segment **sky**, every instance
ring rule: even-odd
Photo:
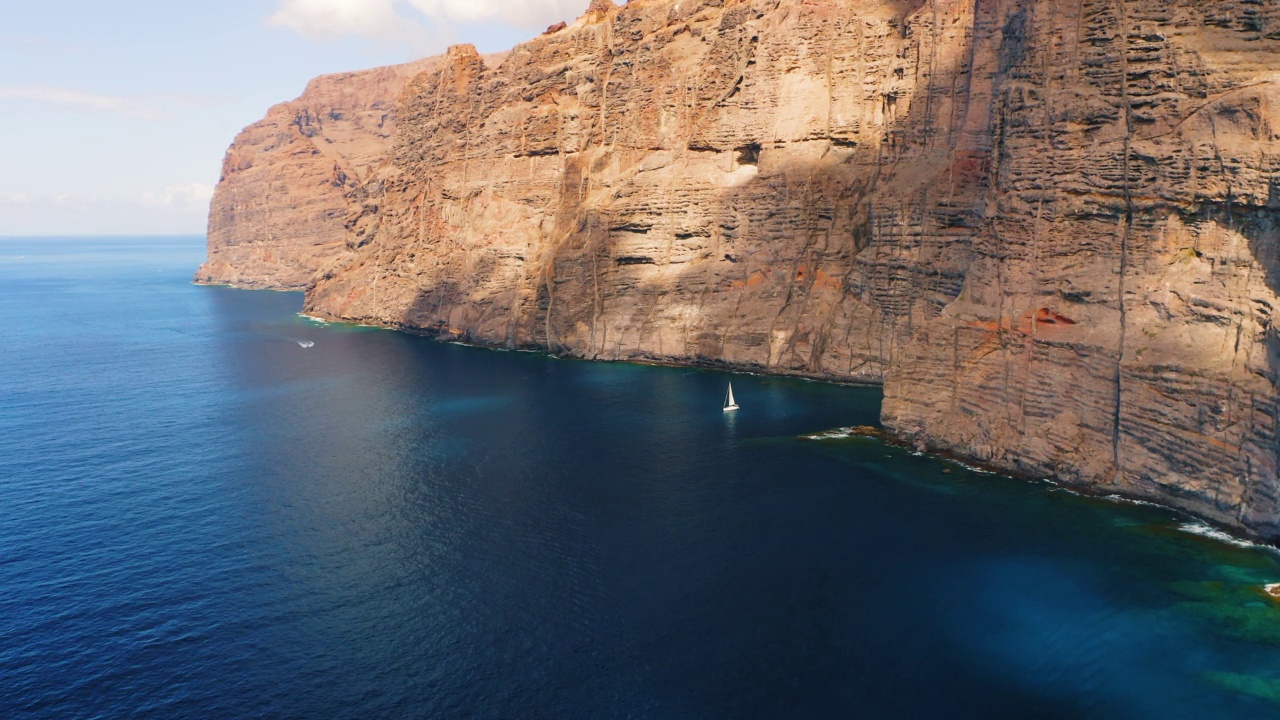
[[[0,5],[0,235],[202,234],[206,228],[208,204],[226,149],[239,130],[261,118],[272,104],[296,97],[314,75],[403,62],[439,53],[454,43],[471,42],[483,53],[505,50],[561,20],[571,21],[586,11],[586,0],[117,0],[15,0]]]

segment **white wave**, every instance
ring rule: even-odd
[[[1169,509],[1168,507],[1154,502],[1144,500],[1129,498],[1114,494],[1103,496],[1103,499],[1115,502],[1156,508],[1161,509]]]
[[[317,317],[308,315],[304,313],[299,313],[299,317],[301,317],[312,322],[323,325],[327,325],[330,323],[328,321],[322,318]]]
[[[1235,537],[1227,533],[1200,522],[1186,522],[1179,525],[1178,529],[1184,532],[1226,543],[1240,548],[1274,550],[1275,548]]]
[[[996,475],[1001,474],[996,472],[968,464],[963,462],[955,461],[955,463],[961,467],[972,472],[983,475]]]
[[[312,341],[306,340],[296,340],[298,345],[303,348],[311,348],[316,344]]]
[[[858,436],[857,428],[851,427],[843,427],[803,436],[804,439],[813,440],[822,440],[843,439]]]
[[[1264,586],[1264,590],[1270,595],[1277,598],[1280,598],[1280,583],[1275,583]]]

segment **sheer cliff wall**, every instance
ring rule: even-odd
[[[213,204],[210,266],[246,285],[308,286],[309,313],[417,329],[494,345],[542,348],[589,358],[706,362],[824,378],[885,382],[885,427],[919,445],[1129,496],[1157,499],[1263,536],[1280,535],[1275,330],[1280,151],[1280,3],[1269,0],[806,0],[633,0],[622,8],[597,0],[585,16],[492,60],[459,46],[403,84],[383,156],[325,192],[324,212],[288,219],[295,182],[257,183],[227,173]],[[294,155],[236,144],[228,156],[270,175],[297,163]],[[258,214],[227,213],[236,201]]]
[[[209,258],[195,276],[199,282],[273,289],[304,289],[317,269],[346,251],[347,193],[372,174],[374,168],[386,160],[395,126],[396,97],[406,81],[421,72],[433,68],[437,61],[433,59],[398,66],[326,76],[313,80],[300,98],[271,107],[265,118],[242,131],[228,151],[212,204],[208,228]]]

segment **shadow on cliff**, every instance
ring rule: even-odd
[[[1239,233],[1248,240],[1251,254],[1265,271],[1266,285],[1280,296],[1280,204],[1275,197],[1267,207],[1247,206],[1229,206],[1225,208],[1215,208],[1202,209],[1196,220],[1211,220],[1231,230]]]
[[[466,276],[422,288],[404,315],[403,325],[448,339],[514,348],[536,348],[596,359],[640,359],[715,364],[730,356],[738,366],[814,375],[832,374],[824,359],[830,354],[857,356],[859,362],[886,363],[915,318],[935,315],[960,292],[970,255],[968,238],[981,216],[973,202],[942,213],[929,211],[936,200],[928,172],[935,171],[936,157],[918,163],[923,174],[908,197],[882,198],[878,184],[886,164],[913,161],[900,140],[887,139],[882,148],[862,149],[834,141],[808,161],[751,141],[716,155],[732,173],[755,175],[737,186],[712,190],[699,224],[685,224],[683,219],[616,210],[607,202],[588,208],[566,199],[556,213],[550,256],[526,271],[526,298],[493,293],[496,266],[475,267]],[[674,325],[669,313],[675,305],[688,306],[686,323]],[[662,333],[683,338],[674,346],[652,340]],[[578,189],[566,186],[560,196],[577,199]]]
[[[525,271],[527,298],[494,298],[488,284],[498,269],[477,267],[464,277],[422,288],[403,316],[404,325],[447,338],[515,348],[531,348],[600,359],[642,359],[716,363],[736,348],[734,365],[814,375],[828,374],[823,359],[832,354],[852,355],[883,370],[918,323],[934,316],[959,295],[964,284],[990,172],[990,146],[964,146],[960,139],[970,110],[967,95],[945,122],[932,118],[935,91],[946,78],[918,85],[908,98],[887,90],[879,100],[886,122],[882,134],[797,141],[803,151],[789,152],[786,143],[747,137],[729,145],[692,138],[674,162],[692,163],[700,153],[749,180],[711,190],[704,200],[706,221],[692,226],[675,217],[620,211],[605,201],[589,207],[578,201],[590,190],[592,151],[565,156],[548,257]],[[904,39],[913,32],[905,20],[927,4],[921,0],[895,2]],[[690,306],[682,327],[662,315],[676,304]],[[678,348],[648,341],[664,332],[682,336]],[[971,62],[972,47],[956,47],[955,67]],[[994,14],[996,3],[983,1],[981,13]],[[610,327],[621,315],[628,327]]]
[[[1230,205],[1223,207],[1203,207],[1189,219],[1195,222],[1213,222],[1244,237],[1248,243],[1250,254],[1263,270],[1266,285],[1275,295],[1280,295],[1280,200],[1277,196],[1277,187],[1274,180],[1271,185],[1271,196],[1267,207]],[[1280,333],[1272,323],[1276,310],[1266,298],[1251,297],[1251,308],[1266,329],[1265,338],[1270,373],[1267,379],[1274,386],[1280,383]],[[1231,262],[1231,258],[1224,257],[1219,260],[1224,266]]]

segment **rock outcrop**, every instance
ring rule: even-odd
[[[435,58],[398,66],[318,77],[298,99],[271,107],[264,119],[248,127],[235,140],[224,160],[221,177],[212,202],[209,224],[209,259],[197,273],[197,282],[274,289],[305,289],[316,270],[334,259],[346,249],[347,193],[364,181],[387,158],[395,127],[396,98],[407,80],[436,66]]]
[[[298,105],[281,106],[233,146],[211,215],[211,277],[245,285],[308,286],[309,313],[418,329],[494,345],[543,348],[584,357],[710,363],[835,379],[885,382],[885,427],[923,447],[956,453],[1016,472],[1049,475],[1096,490],[1159,500],[1258,535],[1280,537],[1276,378],[1280,348],[1270,317],[1278,304],[1280,217],[1280,3],[1268,0],[633,0],[621,8],[595,0],[586,15],[493,59],[459,46],[403,84],[395,133],[377,134],[386,153],[344,154],[343,179],[321,193],[317,142],[282,125]],[[255,138],[282,134],[307,152],[284,152]]]

